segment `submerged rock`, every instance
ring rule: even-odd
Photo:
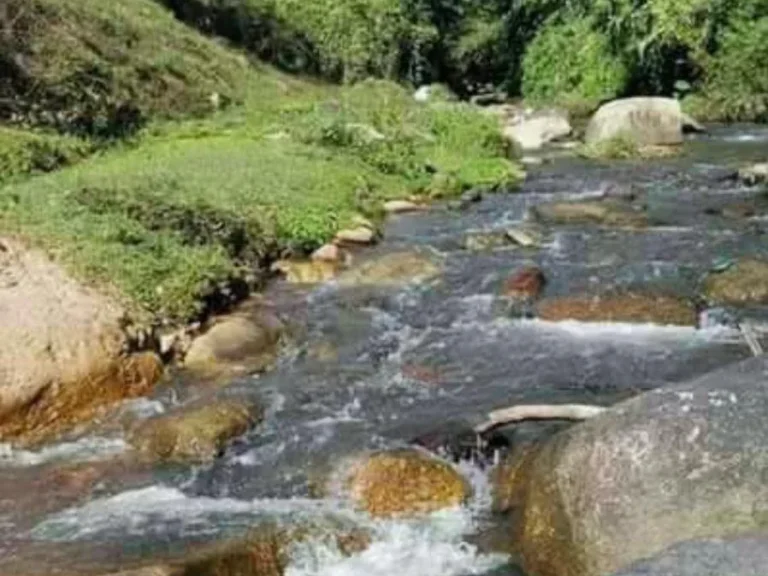
[[[768,304],[768,262],[760,260],[748,260],[742,260],[722,271],[710,273],[704,282],[703,291],[705,296],[709,302],[717,304],[744,305],[763,305]]]
[[[531,209],[531,214],[540,221],[550,224],[573,225],[593,224],[607,226],[639,228],[645,227],[649,224],[646,212],[638,209],[628,202],[614,199],[602,199],[579,202],[556,202],[537,205]]]
[[[612,576],[765,576],[768,565],[768,534],[764,533],[760,535],[748,535],[730,539],[706,539],[687,542],[669,548],[649,559],[640,561]]]
[[[583,295],[545,299],[538,304],[537,309],[538,317],[544,320],[557,322],[567,320],[592,322],[652,323],[662,325],[696,326],[698,321],[697,310],[692,303],[682,298],[662,295],[628,292],[624,293],[597,295]]]
[[[284,325],[279,319],[266,309],[260,310],[245,310],[219,320],[203,335],[194,340],[184,360],[185,368],[202,375],[226,372],[256,372],[264,369],[271,364],[277,351],[280,338],[284,330]]]
[[[743,181],[746,184],[752,186],[763,183],[768,182],[768,162],[763,163],[759,163],[739,170],[738,175],[739,179]]]
[[[505,233],[508,239],[519,246],[528,248],[533,247],[537,247],[541,245],[543,237],[542,232],[531,227],[516,227],[507,229]]]
[[[331,248],[324,249],[323,253],[317,256],[313,255],[312,260],[307,261],[297,260],[281,260],[272,265],[272,271],[281,273],[289,284],[317,284],[326,282],[334,279],[338,275],[342,268],[340,261],[329,259],[340,254],[340,249],[334,246],[339,252],[335,254]]]
[[[343,467],[339,478],[334,480],[334,488],[350,498],[355,505],[376,517],[409,516],[424,514],[460,505],[470,496],[470,488],[464,478],[448,463],[416,450],[400,450],[376,453],[362,457]]]
[[[516,512],[516,528],[509,536],[509,547],[521,555],[526,572],[538,576],[605,576],[658,553],[676,543],[701,538],[724,537],[765,528],[768,515],[768,419],[768,359],[750,360],[689,382],[650,392],[615,406],[596,418],[574,425],[508,466],[499,467],[494,481],[496,508]]]
[[[672,146],[682,144],[684,130],[704,131],[701,125],[683,113],[679,101],[670,98],[652,97],[634,97],[614,101],[604,105],[597,111],[588,124],[585,137],[586,143],[592,145],[618,138],[630,138],[639,146]]]
[[[541,269],[533,266],[528,266],[517,271],[505,281],[501,295],[514,300],[532,300],[537,298],[541,295],[546,283],[546,279]]]
[[[0,339],[3,344],[0,348],[0,440],[34,442],[54,435],[62,430],[89,420],[99,408],[148,393],[162,374],[162,365],[154,354],[132,357],[123,354],[131,345],[125,331],[126,313],[115,301],[79,284],[42,253],[28,250],[17,242],[0,238]]]
[[[431,258],[414,251],[406,251],[392,253],[367,261],[346,271],[338,277],[338,282],[343,286],[390,286],[429,280],[441,273],[441,267]]]
[[[463,244],[464,249],[477,252],[488,251],[505,246],[509,245],[510,241],[504,232],[477,232],[468,234],[464,239]]]
[[[223,450],[229,441],[245,433],[261,419],[261,410],[254,408],[250,408],[239,403],[229,402],[217,402],[209,405],[185,409],[138,423],[130,434],[130,442],[144,457],[154,460],[177,462],[205,463],[214,460]]]

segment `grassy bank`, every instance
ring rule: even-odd
[[[367,82],[344,88],[299,80],[265,68],[253,68],[242,103],[204,119],[181,122],[153,122],[131,141],[70,168],[11,184],[0,189],[0,225],[5,229],[49,250],[83,279],[114,288],[139,310],[154,316],[182,321],[200,311],[201,297],[223,282],[252,273],[257,265],[280,253],[307,251],[325,241],[360,213],[376,219],[381,201],[416,194],[440,197],[457,193],[471,186],[513,186],[519,176],[493,121],[464,105],[423,106],[414,102],[407,91],[391,83]]]

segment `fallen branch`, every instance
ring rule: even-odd
[[[607,409],[604,407],[591,405],[569,404],[561,405],[520,405],[494,411],[489,413],[487,421],[475,427],[475,433],[483,434],[502,425],[529,420],[574,420],[579,421],[589,419],[602,413]]]

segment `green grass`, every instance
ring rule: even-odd
[[[76,162],[87,156],[92,151],[92,147],[88,142],[76,138],[41,132],[34,132],[0,126],[0,185],[35,172],[48,172]]]
[[[520,177],[492,120],[463,104],[420,105],[412,100],[407,91],[391,83],[371,82],[343,88],[302,81],[264,68],[249,72],[252,87],[244,97],[244,104],[203,119],[152,124],[132,142],[61,171],[0,188],[0,225],[5,229],[51,251],[79,277],[103,287],[111,286],[132,305],[136,313],[145,312],[156,319],[185,320],[201,311],[201,298],[220,283],[241,275],[286,250],[304,252],[322,244],[360,212],[376,218],[382,200],[416,194],[443,196],[457,193],[471,186],[512,186]]]
[[[0,67],[4,68],[0,82],[0,119],[12,116],[30,125],[43,125],[70,132],[111,137],[131,130],[156,117],[183,117],[211,112],[214,107],[211,97],[216,94],[222,103],[242,101],[248,80],[248,63],[246,58],[178,22],[168,10],[152,0],[5,0],[0,14]]]

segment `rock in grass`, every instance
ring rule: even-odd
[[[654,556],[676,543],[703,538],[725,538],[764,529],[768,512],[768,422],[767,358],[755,358],[689,382],[656,390],[617,405],[602,414],[559,433],[524,456],[498,469],[494,480],[496,509],[515,512],[516,528],[508,534],[509,548],[520,554],[526,573],[542,576],[602,576],[622,570],[640,560]],[[658,574],[684,574],[675,570]]]
[[[253,372],[262,370],[270,364],[275,356],[280,338],[284,330],[284,324],[268,310],[241,311],[229,317],[221,318],[205,333],[193,341],[184,360],[185,368],[203,375],[224,371]]]
[[[469,485],[461,475],[448,463],[416,450],[400,450],[366,455],[344,466],[335,482],[337,489],[350,498],[355,505],[376,517],[411,516],[429,513],[462,504],[470,495]]]
[[[203,463],[213,461],[224,449],[229,441],[245,433],[261,419],[261,410],[254,408],[250,408],[240,403],[228,402],[216,402],[212,404],[188,409],[184,409],[139,423],[130,434],[130,442],[143,457],[159,461],[193,463]]]
[[[367,245],[375,243],[376,239],[376,232],[371,228],[364,226],[360,226],[356,228],[342,230],[337,233],[335,237],[335,242],[340,244]]]
[[[768,304],[768,262],[761,260],[744,259],[722,271],[710,273],[704,282],[703,292],[708,301],[714,304],[739,305],[763,305]]]
[[[524,151],[537,150],[548,143],[569,136],[572,131],[567,112],[559,109],[547,109],[533,112],[529,114],[524,114],[507,123],[503,129],[503,133],[506,138],[520,146]]]
[[[538,318],[549,321],[560,321],[573,320],[587,322],[649,323],[664,325],[697,326],[698,316],[695,306],[685,299],[672,296],[648,293],[628,292],[624,293],[569,296],[542,300],[537,306]]]
[[[417,203],[405,200],[393,200],[384,203],[383,208],[387,214],[399,214],[424,210],[428,207]]]

